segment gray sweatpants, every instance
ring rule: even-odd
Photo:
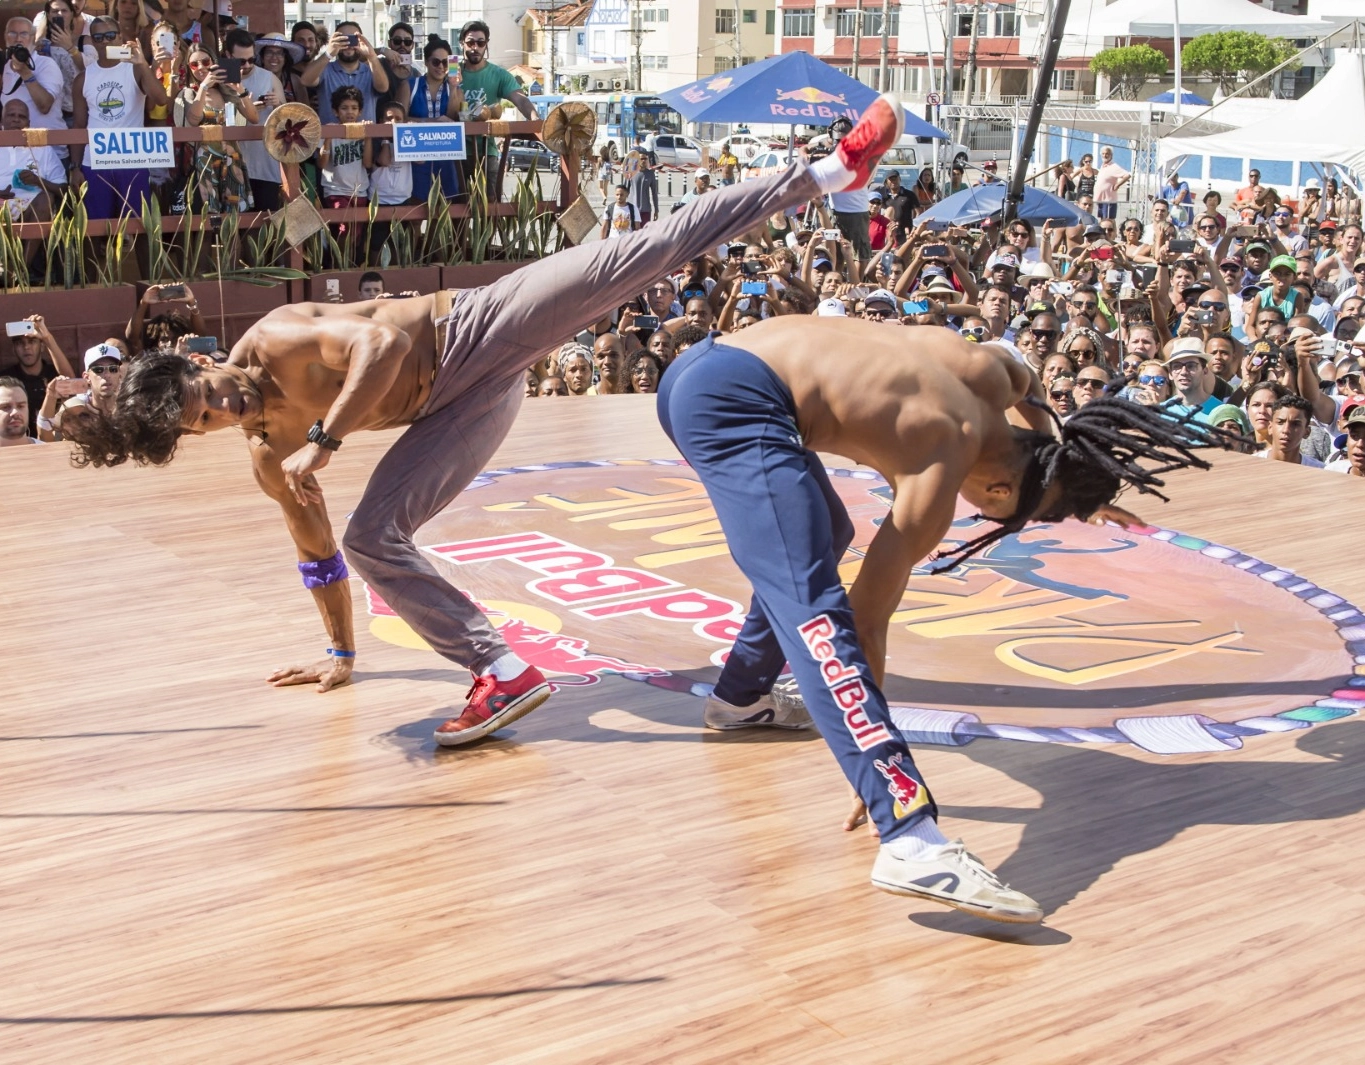
[[[432,566],[412,540],[417,529],[444,510],[488,463],[512,425],[524,395],[524,372],[548,351],[643,292],[650,283],[787,208],[820,196],[809,166],[799,162],[782,173],[759,178],[704,195],[663,222],[613,240],[599,241],[553,254],[487,286],[458,293],[452,305],[445,347],[430,397],[419,416],[378,463],[343,538],[347,559],[383,600],[441,655],[480,674],[509,649],[485,616]]]

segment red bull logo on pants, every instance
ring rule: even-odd
[[[901,767],[904,756],[900,753],[895,753],[885,762],[880,759],[874,761],[875,768],[888,782],[887,790],[894,800],[893,812],[897,818],[901,818],[910,812],[928,803],[927,792],[920,783]]]
[[[821,614],[798,628],[803,642],[820,667],[821,676],[841,711],[845,725],[859,750],[866,751],[879,744],[892,741],[891,733],[884,725],[870,721],[865,713],[867,690],[857,669],[842,662],[830,640],[837,630],[827,614]]]

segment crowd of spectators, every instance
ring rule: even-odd
[[[1097,220],[1083,225],[984,222],[978,226],[929,226],[913,219],[938,196],[931,180],[903,188],[899,174],[855,197],[808,203],[655,281],[636,299],[552,354],[526,375],[527,396],[581,396],[654,391],[673,358],[713,330],[728,334],[778,314],[856,317],[896,327],[948,328],[972,342],[997,342],[1037,372],[1059,420],[1107,392],[1246,436],[1245,450],[1269,459],[1365,476],[1365,260],[1357,199],[1335,187],[1313,188],[1296,204],[1260,186],[1255,172],[1226,211],[1214,191],[1196,215],[1190,186],[1172,173],[1163,198],[1118,210],[1117,190],[1127,181],[1106,150],[1100,165],[1063,166],[1058,188]],[[604,212],[601,236],[609,240],[646,224],[630,187],[621,184]],[[708,171],[698,171],[683,203],[710,193],[716,185]],[[599,173],[610,187],[609,158],[602,156]]]
[[[76,128],[105,131],[151,126],[260,126],[282,103],[305,103],[326,123],[485,121],[500,117],[508,106],[530,119],[534,111],[518,80],[488,59],[489,27],[480,20],[462,26],[457,48],[433,34],[421,49],[410,24],[394,23],[383,46],[370,42],[356,23],[343,20],[330,29],[307,21],[295,24],[290,35],[256,35],[185,0],[117,0],[108,15],[86,15],[83,0],[48,0],[32,19],[17,15],[6,22],[6,56],[0,82],[4,128]],[[136,167],[97,170],[89,167],[84,145],[4,148],[12,177],[5,205],[14,219],[45,220],[68,189],[82,189],[90,218],[139,215],[144,197],[165,213],[275,210],[281,206],[282,169],[260,141],[209,140],[177,144],[176,166],[158,170]],[[360,135],[326,142],[302,167],[306,193],[328,206],[423,202],[434,179],[452,200],[467,196],[473,176],[481,167],[491,178],[498,165],[498,146],[490,137],[470,137],[469,157],[462,165],[395,163],[375,139]]]

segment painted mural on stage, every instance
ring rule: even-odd
[[[1298,728],[1352,714],[1365,695],[1365,616],[1337,595],[1233,549],[1160,528],[1128,530],[1071,523],[1033,526],[1004,540],[952,573],[936,576],[919,567],[908,582],[888,633],[887,696],[901,730],[917,742],[964,743],[984,736],[1064,742],[1132,743],[1159,752],[1235,749],[1246,736]],[[730,558],[721,529],[699,481],[683,463],[674,461],[566,463],[489,472],[421,532],[418,540],[441,572],[483,605],[512,647],[560,684],[589,684],[611,674],[694,694],[704,694],[748,610],[749,588]],[[890,489],[865,470],[829,470],[857,531],[840,571],[849,584],[890,505]],[[369,592],[373,634],[392,643],[421,649],[421,639]],[[977,523],[963,503],[944,546],[977,536]]]

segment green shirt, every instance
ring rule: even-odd
[[[476,113],[483,107],[493,106],[510,97],[512,93],[521,92],[521,85],[508,70],[487,61],[480,70],[471,71],[461,62],[461,87],[464,93],[467,113]],[[481,136],[472,138],[474,151],[479,155],[487,155],[492,149],[492,138]]]

